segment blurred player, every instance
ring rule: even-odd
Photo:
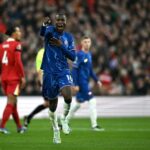
[[[9,27],[6,33],[9,36],[7,40],[2,43],[0,49],[0,64],[1,80],[2,88],[5,94],[6,96],[7,94],[7,104],[4,110],[2,118],[0,125],[0,132],[5,133],[3,134],[8,134],[9,132],[6,128],[5,130],[5,126],[10,116],[11,114],[17,126],[17,130],[19,133],[23,133],[25,132],[25,128],[23,128],[20,122],[18,113],[17,108],[17,97],[19,94],[21,89],[23,89],[25,85],[25,78],[23,66],[21,59],[21,53],[22,49],[20,41],[21,37],[21,32],[19,27],[15,26],[10,26],[12,27]]]
[[[73,66],[72,75],[75,86],[74,85],[73,90],[77,92],[76,97],[76,104],[72,107],[71,108],[67,118],[69,121],[74,114],[80,107],[80,105],[86,101],[88,101],[89,105],[91,122],[92,128],[93,130],[98,131],[100,130],[100,128],[97,123],[97,118],[96,105],[96,101],[93,97],[92,91],[91,90],[89,86],[89,80],[91,76],[100,88],[102,84],[101,83],[98,79],[96,75],[93,71],[92,66],[92,57],[90,52],[89,52],[91,45],[91,38],[87,36],[86,36],[81,40],[81,44],[82,48],[81,50],[77,52],[76,60],[74,61]]]
[[[66,24],[66,16],[63,14],[57,14],[55,18],[55,26],[46,26],[48,20],[45,20],[42,27],[41,28],[41,36],[45,36],[45,50],[43,58],[43,60],[41,68],[43,71],[43,84],[42,91],[43,97],[49,100],[49,113],[50,119],[52,122],[53,129],[54,133],[53,140],[54,143],[61,143],[60,133],[57,120],[56,110],[58,101],[58,96],[60,92],[64,99],[65,103],[64,116],[67,116],[67,115],[69,111],[72,99],[71,91],[72,79],[70,70],[68,64],[67,59],[74,61],[75,57],[74,42],[72,35],[69,33],[64,31]],[[70,129],[67,122],[66,117],[64,117],[62,121],[62,129],[65,134],[69,134],[70,133]]]
[[[28,115],[24,117],[24,126],[27,127],[28,127],[29,124],[31,120],[36,114],[49,107],[49,103],[47,99],[45,97],[44,102],[44,103],[39,105]],[[41,68],[42,61],[44,52],[44,48],[41,48],[38,52],[36,58],[36,67],[38,78],[38,82],[40,86],[42,85],[42,81],[43,71],[39,68]]]

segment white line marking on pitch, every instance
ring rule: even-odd
[[[129,128],[122,128],[110,129],[104,128],[99,131],[100,132],[105,132],[103,131],[110,132],[108,131],[112,132],[110,131],[116,132],[114,131],[119,132],[136,132],[134,131],[141,132],[150,132],[150,129],[145,129],[141,128],[137,129]],[[72,131],[94,131],[90,128],[72,128]]]

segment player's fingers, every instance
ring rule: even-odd
[[[43,19],[46,21],[50,20],[50,17],[48,16]]]
[[[50,39],[50,44],[55,45],[59,44],[58,43],[58,41],[54,39]]]
[[[51,20],[50,17],[45,17],[43,23],[46,25],[50,25],[51,24]]]
[[[57,41],[59,40],[55,38],[51,38],[50,41],[58,42]]]
[[[56,43],[52,41],[50,41],[51,46],[52,45],[56,45]]]

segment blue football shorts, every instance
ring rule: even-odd
[[[71,74],[69,70],[65,70],[63,71],[59,74],[55,74],[45,73],[43,75],[43,80],[42,93],[43,97],[49,100],[53,99],[58,97],[59,94],[61,89],[66,86],[72,86],[73,84],[73,82]]]

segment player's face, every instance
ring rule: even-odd
[[[56,15],[56,23],[55,21],[57,31],[59,32],[63,32],[66,25],[66,16],[64,15]]]
[[[22,32],[21,34],[21,29],[18,27],[16,27],[15,34],[15,39],[17,40],[21,40]]]
[[[91,39],[89,38],[85,39],[84,38],[81,42],[82,48],[87,51],[90,49],[91,45]]]

